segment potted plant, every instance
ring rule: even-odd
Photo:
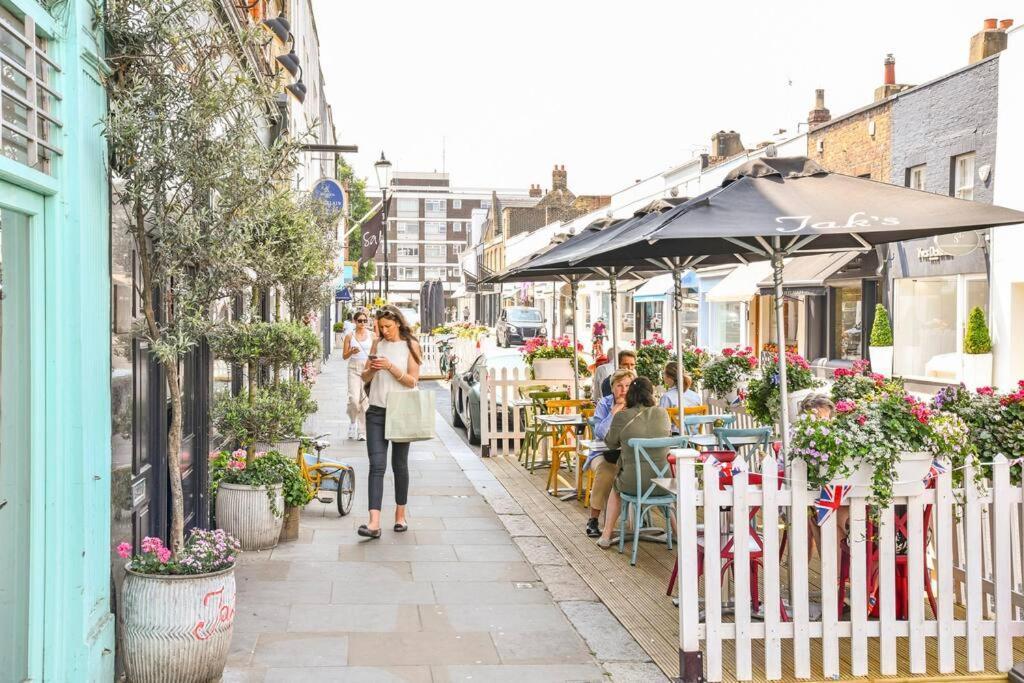
[[[314,498],[314,491],[308,480],[302,476],[301,469],[296,461],[292,461],[290,466],[285,473],[283,484],[284,516],[279,541],[292,541],[298,539],[301,514],[302,510]]]
[[[720,354],[707,362],[703,369],[702,378],[702,386],[708,392],[708,402],[717,402],[720,407],[728,410],[737,407],[746,396],[747,380],[758,366],[758,360],[750,346],[743,348],[724,348]]]
[[[655,334],[652,338],[642,340],[636,350],[636,367],[637,375],[648,378],[656,388],[664,384],[663,374],[666,364],[674,358],[673,344],[665,340],[659,335]]]
[[[565,379],[573,376],[572,361],[574,354],[570,338],[564,336],[560,339],[534,338],[526,340],[522,350],[525,355],[525,361],[531,370],[531,374],[534,379]],[[590,373],[582,356],[582,345],[578,345],[576,355],[578,362],[578,372],[581,377],[589,377]]]
[[[760,374],[749,381],[745,403],[748,413],[760,424],[773,426],[779,421],[781,405],[781,396],[779,388],[778,354],[771,354],[760,364]],[[821,385],[821,382],[815,379],[808,362],[801,356],[795,353],[786,352],[788,403],[787,409],[792,419],[796,418],[800,401],[813,389]]]
[[[884,376],[891,376],[893,371],[893,334],[890,319],[887,311],[882,304],[876,304],[869,344],[869,354],[871,366],[877,372]]]
[[[966,330],[963,342],[962,367],[962,381],[969,390],[973,390],[983,386],[989,386],[992,381],[992,369],[993,365],[992,344],[983,310],[979,307],[974,307],[969,314]]]
[[[124,542],[117,546],[118,555],[128,561],[118,611],[121,656],[128,680],[134,683],[193,682],[219,680],[225,667],[232,638],[236,591],[234,568],[240,549],[238,541],[223,530],[203,530],[195,529],[174,555],[159,538],[145,537],[137,553],[130,543]]]
[[[1000,393],[991,387],[982,387],[972,392],[962,385],[944,387],[931,400],[934,409],[955,414],[968,426],[971,445],[982,465],[990,464],[996,455],[1001,453],[1012,461],[1024,458],[1024,380],[1019,380],[1016,391],[1009,393]],[[1017,486],[1021,480],[1021,466],[1011,467],[1011,478]]]
[[[334,341],[335,347],[339,348],[343,345],[344,339],[344,322],[335,322],[332,327],[334,335]]]
[[[831,397],[834,402],[845,400],[857,400],[865,398],[882,388],[885,384],[885,379],[881,374],[868,372],[869,364],[866,360],[853,361],[852,368],[836,368],[833,372],[833,383],[831,389]]]

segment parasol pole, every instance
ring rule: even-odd
[[[789,440],[789,427],[788,404],[786,351],[785,335],[783,289],[784,254],[781,248],[781,238],[777,236],[773,238],[773,250],[771,256],[773,271],[774,293],[774,304],[776,319],[776,325],[778,368],[780,399],[780,419],[781,439],[783,447],[783,457],[788,456]]]
[[[676,377],[677,400],[680,413],[680,427],[682,423],[682,399],[684,370],[683,365],[682,324],[681,320],[683,304],[682,270],[677,256],[674,260],[674,266],[672,270],[673,284],[674,316],[674,341],[676,349],[677,372]]]
[[[574,383],[575,397],[578,399],[580,395],[579,384],[579,365],[577,341],[577,304],[578,278],[574,276],[570,279],[572,315],[572,330],[573,366]]]
[[[617,280],[616,268],[610,269],[609,283],[611,314],[611,345],[609,361],[612,365],[613,370],[617,370],[618,330]]]

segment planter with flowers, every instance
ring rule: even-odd
[[[961,377],[966,388],[971,390],[991,385],[993,375],[993,365],[992,344],[983,310],[979,307],[974,307],[970,312],[963,342],[962,367]]]
[[[792,430],[790,456],[806,461],[808,468],[808,482],[813,487],[838,486],[849,487],[844,495],[866,498],[874,510],[882,510],[889,506],[894,496],[917,495],[923,491],[925,479],[936,456],[947,456],[946,448],[935,441],[931,420],[936,416],[927,405],[901,392],[880,391],[858,401],[843,399],[836,404],[836,414],[830,418],[822,418],[809,414],[800,416]]]
[[[962,385],[945,387],[932,398],[932,405],[935,409],[955,414],[968,426],[971,446],[982,465],[988,465],[1000,452],[1012,462],[1024,459],[1024,380],[1019,380],[1015,392],[1001,393],[990,387],[982,387],[972,392]],[[1021,484],[1021,466],[1017,464],[1011,468],[1011,479],[1015,485]]]
[[[775,426],[780,418],[781,400],[779,387],[778,354],[770,354],[760,363],[760,374],[749,381],[745,403],[748,412],[760,425]],[[821,382],[815,379],[808,363],[803,357],[795,353],[786,352],[788,403],[787,409],[791,418],[796,418],[800,401],[814,388],[821,386]]]
[[[526,340],[522,350],[525,356],[525,361],[530,368],[533,379],[565,379],[573,376],[572,361],[574,354],[571,340],[564,336],[562,338],[550,340],[540,337]],[[576,352],[578,363],[578,372],[581,377],[589,377],[590,373],[582,356],[582,345],[578,345]]]
[[[866,360],[853,361],[852,368],[838,368],[834,370],[833,375],[834,382],[831,388],[831,397],[834,403],[844,400],[859,400],[867,397],[883,388],[886,382],[882,375],[868,372],[869,364]]]
[[[176,556],[157,538],[145,537],[137,553],[128,542],[119,544],[117,551],[121,558],[128,560],[118,611],[120,650],[128,680],[137,683],[174,681],[196,683],[220,679],[225,666],[232,637],[235,608],[235,589],[234,566],[240,550],[238,541],[223,530],[197,530],[186,539]]]
[[[714,357],[705,364],[702,375],[702,386],[707,392],[709,402],[719,408],[727,410],[735,410],[742,407],[742,402],[745,398],[748,381],[758,366],[758,360],[750,346],[743,348],[724,348],[720,355]]]

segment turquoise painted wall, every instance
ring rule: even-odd
[[[33,227],[30,357],[32,378],[30,402],[32,423],[29,549],[30,573],[27,666],[30,680],[69,683],[113,680],[114,661],[114,618],[110,611],[109,531],[110,413],[109,309],[110,305],[109,224],[106,148],[100,125],[106,109],[106,96],[101,81],[102,62],[97,20],[102,8],[102,0],[66,0],[56,3],[52,16],[32,0],[3,0],[34,19],[42,31],[55,37],[49,51],[63,70],[57,84],[63,98],[58,112],[64,126],[59,144],[63,150],[50,177],[6,159],[0,159],[0,180],[43,198],[45,220]]]

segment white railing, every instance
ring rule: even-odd
[[[850,498],[848,567],[850,614],[840,618],[840,554],[835,513],[820,528],[820,563],[809,563],[808,522],[817,494],[807,488],[805,463],[793,461],[780,487],[777,461],[769,455],[759,463],[761,486],[750,483],[747,471],[734,473],[732,490],[719,488],[719,470],[696,462],[696,451],[678,450],[678,532],[680,648],[686,681],[698,678],[701,649],[707,681],[721,681],[724,669],[734,672],[737,680],[777,680],[784,675],[799,678],[867,675],[875,653],[880,675],[925,674],[930,668],[944,675],[958,670],[956,638],[966,638],[966,661],[961,658],[958,668],[972,673],[986,670],[986,644],[999,671],[1008,671],[1013,663],[1013,638],[1024,635],[1022,487],[1011,484],[1008,460],[999,455],[991,468],[990,484],[982,490],[975,486],[973,468],[964,470],[963,488],[954,491],[950,469],[936,477],[935,486],[917,495],[899,497],[881,514],[877,548],[877,581],[868,576],[867,514],[863,498]],[[731,590],[735,603],[731,617],[724,614],[723,596],[731,586],[722,582],[722,542],[733,540]],[[905,555],[897,556],[894,507],[906,506]],[[789,520],[787,557],[780,556],[780,519]],[[906,597],[897,593],[896,566],[906,566]],[[761,618],[751,615],[751,583],[763,603]],[[924,581],[929,581],[938,607],[932,615],[924,589]],[[812,613],[811,592],[820,592],[820,614]],[[869,619],[869,598],[878,603],[878,617]],[[703,581],[698,583],[698,552],[704,559]],[[906,618],[897,619],[897,597],[905,606]],[[760,508],[750,524],[742,523],[754,507]],[[875,596],[868,596],[869,581],[878,586]],[[924,524],[930,518],[930,539],[926,540]],[[818,641],[813,663],[811,655],[813,641]],[[906,655],[896,655],[906,640]]]
[[[440,355],[438,341],[442,338],[427,334],[425,335],[420,335],[419,339],[422,355],[422,362],[419,375],[423,378],[437,378],[442,376],[440,365]]]
[[[478,339],[461,338],[448,335],[420,335],[419,340],[423,356],[420,373],[422,378],[440,378],[444,376],[441,370],[441,354],[439,342],[446,339],[451,340],[453,352],[457,359],[456,366],[456,372],[465,372],[482,352],[496,348],[496,344],[492,335],[483,335]]]
[[[523,387],[546,387],[551,390],[571,389],[574,381],[572,377],[536,380],[529,377],[528,370],[502,368],[491,370],[486,377],[481,378],[480,391],[481,413],[481,444],[485,455],[510,455],[518,453],[526,433],[526,407],[515,403],[526,399],[519,390]],[[589,377],[580,381],[589,381]]]

